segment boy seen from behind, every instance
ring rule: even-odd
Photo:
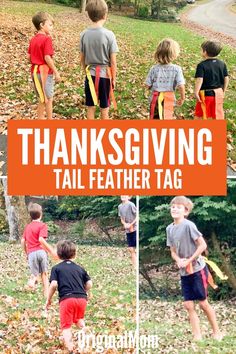
[[[89,0],[86,6],[86,10],[90,19],[93,22],[91,26],[81,33],[80,41],[81,65],[86,72],[85,87],[85,91],[87,111],[87,119],[94,119],[95,117],[96,105],[100,104],[101,119],[109,119],[109,108],[111,98],[115,103],[114,99],[113,90],[116,84],[116,72],[117,68],[116,61],[116,53],[118,52],[118,48],[115,36],[113,32],[103,27],[107,19],[108,9],[106,2],[103,0]]]

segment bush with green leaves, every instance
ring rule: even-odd
[[[49,221],[47,222],[46,223],[48,228],[48,232],[51,234],[57,234],[59,232],[60,228],[58,225],[56,225],[53,221]]]

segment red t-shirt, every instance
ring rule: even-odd
[[[41,65],[46,64],[45,59],[44,60],[45,55],[49,55],[52,57],[54,53],[52,42],[52,38],[48,35],[40,33],[37,33],[30,41],[28,52],[30,55],[30,59],[32,64],[31,71],[32,73],[33,71],[34,65]],[[49,74],[52,74],[53,72],[50,68],[49,70]]]
[[[27,225],[24,230],[23,237],[21,237],[25,239],[26,243],[27,254],[28,254],[34,251],[41,250],[43,249],[39,241],[39,237],[42,237],[46,239],[48,235],[48,231],[47,226],[46,224],[40,221],[33,221]]]

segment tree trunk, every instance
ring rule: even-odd
[[[7,218],[9,226],[9,241],[12,242],[17,242],[21,236],[23,232],[25,225],[29,222],[29,218],[26,207],[25,201],[25,197],[23,196],[16,196],[12,197],[7,195],[7,179],[3,179],[4,196],[5,200],[5,205],[7,213]]]
[[[85,0],[81,0],[81,3],[80,12],[83,13],[85,12],[86,4],[87,1]]]
[[[217,239],[215,232],[212,232],[211,234],[211,238],[214,250],[219,254],[219,257],[222,262],[222,268],[224,272],[228,277],[228,282],[232,288],[236,291],[236,278],[234,273],[233,272],[229,263],[222,253],[220,247],[220,245]]]

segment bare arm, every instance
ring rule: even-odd
[[[229,77],[227,76],[225,77],[224,78],[224,85],[223,89],[224,93],[226,92],[229,82]]]
[[[54,63],[54,61],[50,55],[45,55],[45,57],[44,58],[48,66],[53,72],[55,76],[56,81],[60,81],[61,79],[59,74]]]
[[[196,78],[195,81],[195,88],[194,93],[196,98],[200,103],[201,101],[199,94],[203,81],[203,78],[199,77],[200,78]]]
[[[177,100],[177,104],[178,106],[182,106],[183,102],[184,104],[185,96],[185,85],[179,85],[177,88],[180,94],[180,98],[181,99]]]
[[[39,237],[39,241],[42,247],[46,252],[50,253],[53,258],[55,259],[59,259],[57,254],[53,247],[48,244],[47,242],[43,237]]]
[[[85,58],[84,54],[82,53],[80,53],[80,63],[83,69],[85,70],[86,69]]]
[[[24,251],[27,256],[27,253],[26,242],[24,238],[21,239],[21,244]]]
[[[48,295],[46,302],[46,309],[48,309],[48,308],[51,304],[51,300],[54,294],[57,289],[58,285],[57,281],[53,280],[50,285]]]
[[[89,280],[85,283],[85,288],[86,292],[90,290],[92,287],[92,282],[93,281]]]
[[[117,66],[116,57],[116,53],[112,53],[111,56],[110,61],[111,59],[111,68],[112,78],[112,82],[113,88],[115,88],[116,82]]]

